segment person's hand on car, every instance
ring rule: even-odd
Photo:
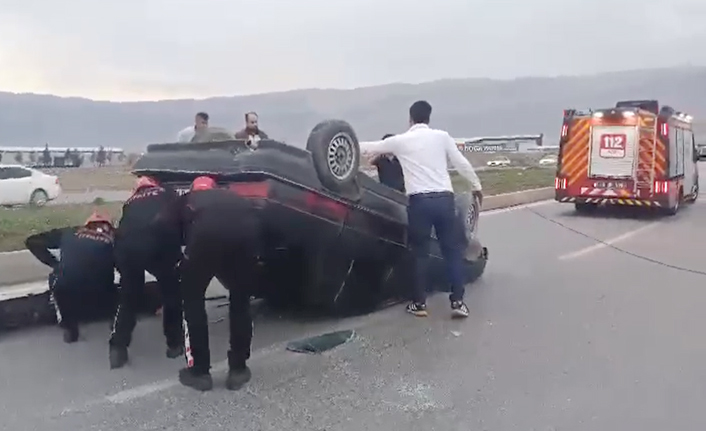
[[[472,193],[475,199],[477,199],[479,203],[479,205],[482,205],[483,199],[483,194],[481,190],[477,190]]]

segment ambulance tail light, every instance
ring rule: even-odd
[[[567,188],[568,182],[566,178],[555,177],[555,189],[558,190],[563,190]]]
[[[665,122],[661,124],[661,126],[660,131],[662,136],[666,138],[667,137],[669,136],[669,128],[668,123]]]
[[[561,133],[561,137],[563,138],[567,136],[568,132],[568,126],[567,124],[563,124],[562,126]]]
[[[663,194],[667,194],[668,193],[670,188],[669,183],[668,181],[661,181],[659,180],[654,182],[654,189],[655,193]]]

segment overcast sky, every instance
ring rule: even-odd
[[[705,63],[706,29],[706,0],[437,0],[207,0],[0,0],[0,90],[70,95],[113,100],[136,100],[245,94],[313,87],[345,88],[394,82],[418,82],[450,77],[490,77],[505,78],[528,75],[580,74],[608,70]]]

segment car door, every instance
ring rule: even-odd
[[[29,198],[31,191],[32,176],[31,171],[20,167],[5,167],[5,172],[4,179],[1,181],[4,183],[3,187],[4,205],[14,205],[25,204],[29,202]]]

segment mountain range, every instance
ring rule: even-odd
[[[340,118],[351,122],[361,140],[380,138],[383,134],[399,132],[407,126],[407,109],[414,100],[427,99],[433,106],[432,126],[448,130],[454,137],[465,137],[545,133],[545,144],[554,144],[560,128],[562,110],[566,108],[611,107],[619,99],[656,99],[694,116],[697,132],[702,129],[706,138],[706,67],[682,67],[614,72],[583,76],[527,77],[510,80],[479,79],[450,79],[418,84],[392,84],[344,90],[332,89],[304,89],[285,92],[192,100],[169,100],[149,102],[111,102],[33,94],[0,93],[0,146],[92,146],[120,147],[130,151],[140,151],[149,143],[173,141],[180,129],[190,125],[196,112],[205,111],[211,115],[211,125],[237,129],[243,128],[243,114],[248,111],[259,112],[261,128],[274,138],[299,146],[304,145],[309,132],[318,121],[328,118]]]

